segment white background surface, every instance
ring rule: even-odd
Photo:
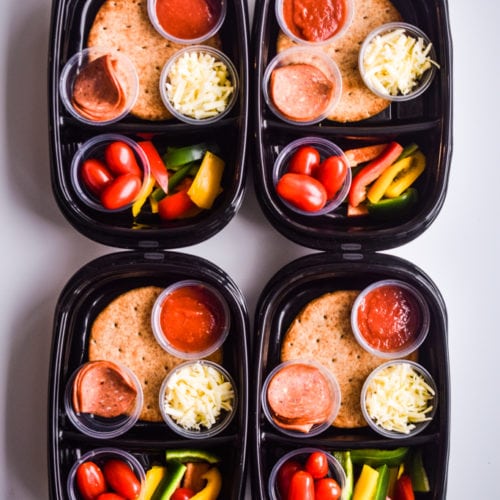
[[[0,213],[1,228],[0,371],[0,499],[42,500],[48,498],[46,446],[48,368],[54,308],[59,294],[69,277],[88,260],[114,250],[89,241],[70,227],[57,208],[50,188],[47,116],[47,56],[51,5],[48,0],[2,0],[0,23],[0,70],[2,77],[0,101]],[[446,300],[449,316],[449,351],[452,383],[451,442],[448,489],[448,499],[500,499],[500,453],[498,368],[500,352],[499,309],[499,206],[500,175],[498,121],[500,114],[498,87],[500,62],[497,39],[500,3],[489,0],[449,0],[454,50],[454,149],[448,193],[444,206],[435,222],[420,238],[392,252],[414,262],[432,277]],[[282,238],[265,220],[249,187],[242,209],[223,231],[205,243],[181,251],[206,257],[222,267],[234,278],[246,296],[251,316],[262,285],[284,264],[308,251]]]

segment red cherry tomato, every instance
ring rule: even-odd
[[[313,175],[313,173],[320,163],[320,154],[313,146],[303,146],[298,148],[291,157],[289,162],[287,171],[293,173],[297,173],[309,175]]]
[[[84,500],[93,500],[100,494],[106,491],[106,482],[101,468],[93,462],[87,461],[78,466],[75,477],[77,488]]]
[[[341,489],[339,485],[335,479],[331,478],[323,478],[316,481],[315,486],[315,500],[338,500],[341,495]]]
[[[116,175],[120,175],[129,173],[140,177],[142,174],[140,167],[139,167],[133,150],[127,143],[120,141],[114,141],[107,146],[105,150],[105,161],[109,169]]]
[[[131,203],[137,196],[141,190],[142,182],[141,178],[132,174],[124,174],[117,177],[105,186],[105,187],[101,193],[100,200],[104,208],[111,210],[121,208]]]
[[[280,498],[285,500],[288,498],[288,494],[291,480],[292,477],[297,471],[302,470],[302,466],[297,460],[290,459],[285,462],[280,468],[277,475],[277,486],[280,496]]]
[[[94,499],[97,500],[127,500],[126,498],[122,496],[112,492],[104,492]]]
[[[322,183],[326,190],[328,199],[333,198],[338,191],[339,191],[343,184],[347,175],[347,171],[348,167],[340,156],[330,156],[320,163],[314,174],[315,178],[319,180]]]
[[[311,474],[314,479],[319,479],[324,477],[328,474],[329,466],[327,457],[325,453],[318,451],[311,453],[308,457],[305,464],[305,470]]]
[[[90,192],[98,197],[104,188],[113,178],[113,176],[109,170],[103,162],[97,159],[86,159],[82,165],[81,170],[81,177],[84,184]]]
[[[188,500],[192,497],[194,496],[195,492],[192,490],[188,488],[177,488],[174,492],[172,496],[171,495],[170,500]]]
[[[109,486],[114,492],[128,500],[133,500],[137,498],[141,489],[141,485],[139,480],[133,470],[127,462],[119,459],[110,459],[104,464],[103,469],[104,476]]]
[[[276,187],[278,195],[285,200],[299,209],[310,212],[317,211],[324,207],[327,200],[326,190],[318,180],[305,174],[285,173],[279,180]]]
[[[290,483],[290,487],[288,496],[288,500],[315,500],[314,484],[314,480],[310,473],[303,470],[299,470],[293,475]]]

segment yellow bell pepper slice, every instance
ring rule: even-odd
[[[413,160],[410,167],[395,178],[385,192],[385,197],[394,198],[400,195],[410,186],[415,182],[418,177],[422,174],[426,167],[426,156],[420,151],[418,151],[412,155]]]
[[[138,197],[134,202],[132,206],[132,211],[133,217],[137,217],[141,209],[148,198],[151,194],[155,185],[155,179],[151,176],[143,186],[140,193],[139,193]]]
[[[147,470],[146,475],[145,483],[140,495],[139,500],[151,500],[156,489],[166,474],[167,470],[165,466],[154,465],[149,469]]]
[[[352,500],[372,500],[375,494],[379,475],[378,471],[364,463],[360,475],[355,485],[353,493]]]
[[[420,175],[424,171],[426,164],[426,157],[421,151],[417,151],[411,155],[397,161],[386,169],[371,186],[367,193],[367,197],[372,203],[376,203],[384,197],[395,198],[405,191]]]
[[[206,486],[200,491],[190,498],[192,500],[216,500],[221,490],[222,486],[222,477],[220,472],[217,467],[211,467],[208,471],[201,476],[203,478],[207,480]]]
[[[158,201],[152,196],[150,196],[149,199],[150,204],[151,208],[151,212],[154,214],[158,213]]]
[[[225,164],[224,160],[209,151],[206,151],[199,169],[187,193],[194,203],[199,207],[205,209],[210,209],[215,199],[220,193],[222,189],[220,184]]]

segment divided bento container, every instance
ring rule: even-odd
[[[254,64],[253,85],[255,134],[255,191],[263,211],[271,224],[283,235],[301,245],[320,250],[355,249],[363,252],[387,249],[405,244],[420,235],[437,217],[446,196],[452,145],[452,102],[451,39],[446,0],[420,0],[416,2],[392,1],[405,21],[421,28],[431,39],[440,66],[429,89],[419,97],[407,102],[394,102],[378,115],[361,121],[344,123],[322,120],[319,124],[311,126],[292,125],[277,118],[266,104],[261,87],[266,67],[276,54],[276,45],[279,29],[272,0],[257,0],[253,30]],[[427,168],[417,182],[419,198],[418,203],[410,218],[381,222],[369,217],[347,217],[346,204],[330,213],[315,217],[299,216],[284,205],[275,192],[272,175],[272,166],[280,151],[296,138],[314,136],[327,138],[344,150],[394,140],[404,144],[416,142],[427,157]]]
[[[424,466],[429,478],[430,492],[418,494],[417,498],[439,500],[446,498],[446,483],[449,446],[450,398],[446,307],[440,292],[430,278],[419,268],[407,261],[394,256],[374,254],[353,258],[349,255],[332,253],[318,253],[300,258],[288,264],[274,275],[266,285],[260,297],[255,318],[255,329],[257,333],[253,373],[254,384],[251,395],[250,434],[252,454],[252,485],[254,497],[269,500],[270,496],[267,487],[270,472],[275,463],[284,455],[292,450],[308,447],[313,447],[329,452],[371,448],[389,450],[407,446],[422,453]],[[398,279],[411,284],[420,291],[429,305],[430,313],[430,330],[427,338],[419,350],[419,363],[428,370],[436,382],[439,399],[437,410],[430,423],[417,436],[394,439],[382,437],[367,426],[353,429],[330,427],[319,435],[293,437],[285,434],[270,424],[264,413],[260,398],[263,385],[267,376],[281,361],[281,345],[286,332],[296,316],[310,301],[326,293],[342,290],[361,290],[373,282],[382,279]]]
[[[74,463],[85,454],[104,447],[117,449],[136,458],[145,471],[155,463],[165,463],[165,451],[169,449],[198,449],[216,454],[221,460],[218,466],[223,478],[221,494],[222,498],[241,498],[246,484],[248,400],[248,315],[244,298],[232,279],[220,268],[204,259],[167,250],[200,243],[223,229],[239,210],[245,189],[248,123],[249,80],[248,75],[249,22],[246,1],[228,0],[225,19],[218,32],[222,50],[235,66],[238,78],[238,96],[230,111],[214,123],[191,125],[176,119],[147,121],[128,114],[118,121],[104,125],[83,123],[67,111],[59,93],[59,80],[65,64],[75,54],[85,49],[90,28],[104,0],[53,0],[48,68],[49,94],[49,130],[52,190],[60,210],[72,226],[85,236],[99,243],[128,250],[107,255],[86,264],[70,278],[60,296],[55,310],[50,371],[49,416],[48,426],[49,498],[60,500],[68,498],[66,483]],[[194,440],[179,436],[164,423],[139,420],[123,434],[108,438],[90,436],[78,430],[65,413],[64,400],[65,388],[73,372],[88,359],[89,337],[92,324],[101,310],[119,295],[135,288],[152,285],[164,288],[181,280],[200,280],[216,288],[228,304],[231,329],[222,347],[223,355],[222,366],[234,380],[238,407],[228,426],[216,435]],[[216,145],[216,152],[226,163],[221,181],[222,190],[212,207],[192,217],[173,221],[161,220],[148,205],[134,218],[131,209],[107,212],[91,206],[80,199],[71,178],[71,163],[76,152],[88,141],[103,134],[126,137],[132,141],[151,140],[162,155],[169,147],[183,147],[205,142]],[[147,6],[145,0],[138,5]]]
[[[417,493],[417,498],[439,500],[446,498],[450,424],[450,395],[446,305],[438,289],[429,276],[412,262],[377,252],[401,246],[415,239],[431,225],[438,215],[446,196],[452,149],[452,52],[447,1],[443,0],[392,1],[405,22],[418,26],[432,40],[439,66],[429,88],[417,98],[404,102],[391,102],[384,111],[367,119],[344,123],[325,119],[315,125],[294,125],[276,117],[266,103],[262,90],[262,80],[267,66],[277,53],[276,45],[280,29],[275,14],[273,0],[258,0],[256,4],[252,44],[255,71],[253,75],[254,118],[255,191],[264,214],[274,228],[291,241],[320,252],[293,261],[277,272],[265,286],[257,304],[254,329],[256,341],[253,352],[253,379],[255,383],[251,396],[250,434],[252,455],[252,491],[255,498],[270,499],[267,484],[272,466],[291,450],[307,447],[319,448],[330,452],[370,448],[389,450],[402,446],[421,452],[430,483],[430,492]],[[266,377],[281,361],[281,345],[284,335],[298,313],[312,300],[328,292],[339,290],[361,290],[377,280],[398,279],[413,285],[422,293],[430,308],[430,332],[419,350],[419,361],[430,373],[437,384],[439,405],[431,422],[419,435],[397,439],[384,438],[368,427],[345,429],[333,427],[317,436],[295,438],[285,435],[270,424],[262,408],[261,393]],[[427,167],[414,186],[418,189],[418,202],[410,216],[382,221],[366,216],[348,216],[346,203],[329,213],[312,217],[298,214],[286,206],[276,194],[272,178],[273,164],[284,147],[301,137],[319,137],[328,139],[344,150],[396,140],[404,145],[416,143],[426,155]]]
[[[66,483],[73,464],[85,453],[104,447],[112,447],[133,455],[146,471],[154,463],[165,463],[165,452],[170,449],[200,449],[216,454],[221,460],[218,467],[223,477],[221,498],[240,498],[245,487],[248,412],[248,316],[244,298],[236,285],[224,271],[204,259],[169,251],[160,251],[148,254],[138,251],[129,251],[105,255],[85,265],[70,278],[60,296],[55,310],[50,375],[48,442],[50,499],[68,499]],[[238,396],[236,412],[228,426],[217,435],[195,440],[179,436],[162,421],[154,422],[139,420],[125,433],[112,438],[99,438],[86,435],[77,428],[66,415],[64,403],[65,388],[73,372],[88,360],[89,338],[92,325],[97,316],[113,299],[127,291],[144,286],[165,287],[184,278],[204,281],[217,289],[228,303],[232,328],[222,347],[223,353],[222,365],[233,378]]]
[[[52,10],[51,42],[49,54],[49,94],[51,173],[53,191],[60,209],[69,222],[84,235],[96,241],[113,247],[132,248],[176,248],[199,243],[214,235],[227,225],[240,208],[245,188],[249,90],[248,71],[249,58],[248,54],[249,38],[247,6],[243,0],[231,0],[227,2],[227,12],[225,20],[218,32],[224,54],[232,61],[238,74],[239,86],[237,99],[230,112],[215,123],[194,126],[175,119],[154,121],[143,120],[129,114],[117,122],[106,126],[85,124],[73,117],[65,108],[60,98],[58,89],[61,73],[66,63],[72,56],[86,47],[88,33],[95,17],[104,0],[92,0],[85,2],[74,0],[54,0]],[[148,207],[143,208],[137,217],[133,217],[130,210],[119,213],[105,213],[88,206],[78,197],[70,179],[70,167],[73,156],[84,142],[102,133],[114,133],[124,135],[135,141],[146,138],[152,140],[162,154],[169,147],[181,147],[205,142],[215,144],[226,165],[221,183],[223,191],[217,198],[211,209],[203,211],[194,217],[171,221],[163,220]]]

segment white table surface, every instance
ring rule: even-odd
[[[48,499],[47,468],[47,388],[53,312],[59,294],[69,277],[88,260],[115,250],[92,242],[75,231],[59,212],[50,189],[47,102],[47,57],[51,3],[47,0],[2,0],[0,27],[2,91],[0,99],[0,219],[1,223],[0,380],[0,498],[31,500]],[[451,445],[449,466],[448,499],[500,499],[500,444],[498,370],[500,348],[499,313],[499,260],[500,146],[498,120],[500,113],[498,88],[500,61],[498,46],[500,3],[489,0],[449,0],[454,50],[454,148],[448,192],[444,207],[435,222],[421,237],[391,252],[415,263],[431,276],[444,296],[449,313],[449,352],[451,372]],[[288,241],[274,231],[262,214],[250,186],[241,210],[225,229],[208,241],[181,251],[206,257],[226,270],[244,291],[252,317],[258,295],[267,279],[288,261],[311,252]]]

